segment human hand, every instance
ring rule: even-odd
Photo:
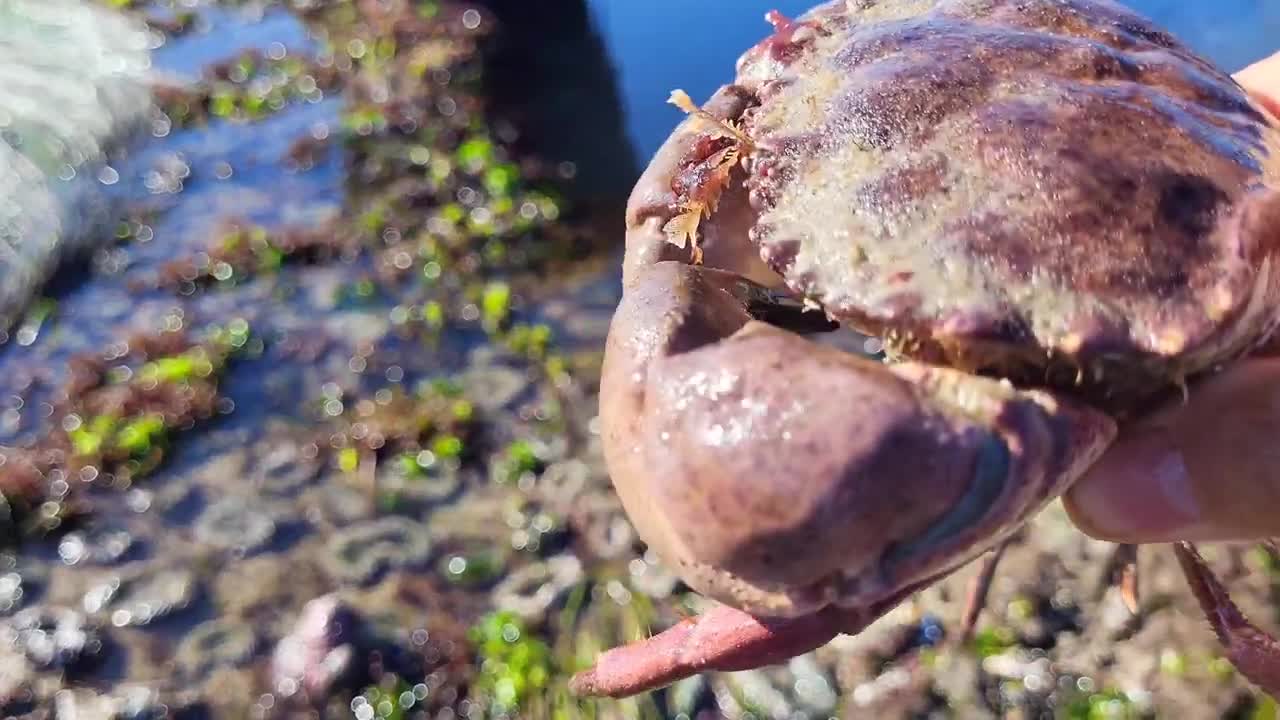
[[[1178,541],[1241,541],[1280,536],[1280,354],[1273,357],[1254,357],[1197,386],[1186,405],[1178,403],[1125,432],[1097,464],[1063,499],[1073,522],[1090,536],[1118,542],[1143,543]],[[1259,102],[1280,118],[1280,57],[1278,53],[1241,71],[1235,77]]]
[[[1262,104],[1278,117],[1280,117],[1280,52],[1259,61],[1240,71],[1235,76],[1236,80]]]

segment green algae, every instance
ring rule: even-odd
[[[550,649],[546,641],[536,635],[514,614],[506,612],[496,612],[485,617],[470,630],[469,638],[477,650],[477,661],[480,671],[474,690],[481,698],[486,698],[490,716],[502,716],[515,712],[534,698],[540,698],[545,694],[555,674]]]

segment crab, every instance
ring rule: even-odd
[[[641,537],[691,589],[715,602],[713,608],[645,640],[605,652],[570,684],[581,694],[623,696],[654,689],[699,672],[744,670],[773,664],[863,629],[914,593],[980,558],[984,564],[963,621],[971,628],[1002,547],[1101,457],[1122,427],[1196,391],[1197,382],[1268,344],[1280,315],[1280,121],[1221,70],[1142,17],[1108,0],[835,0],[792,20],[771,12],[774,33],[740,58],[735,79],[700,106],[678,91],[671,100],[690,113],[653,159],[629,199],[622,297],[609,331],[600,397],[605,458],[619,498]],[[1246,620],[1192,545],[1175,544],[1177,558],[1229,656],[1244,675],[1270,693],[1280,692],[1280,645]],[[880,341],[884,357],[866,357],[831,339],[850,330]],[[1134,554],[1121,548],[1131,600]]]

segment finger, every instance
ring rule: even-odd
[[[1280,118],[1280,53],[1276,53],[1247,67],[1236,74],[1235,79],[1247,90],[1265,107],[1274,115]]]
[[[1172,407],[1125,433],[1113,448],[1069,492],[1064,502],[1074,522],[1085,532],[1100,539],[1136,543],[1195,541],[1257,540],[1280,533],[1280,358],[1251,359],[1198,386],[1186,404]]]

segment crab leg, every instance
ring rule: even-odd
[[[1130,544],[1117,544],[1106,563],[1104,574],[1097,590],[1099,597],[1113,586],[1118,586],[1125,606],[1134,615],[1138,614],[1140,601],[1139,588],[1138,546]]]
[[[968,590],[958,638],[960,644],[966,643],[971,638],[979,617],[987,602],[987,597],[997,569],[1004,553],[1012,541],[1007,539],[982,559],[978,574],[973,579]]]
[[[1121,597],[1132,614],[1138,614],[1140,604],[1139,585],[1138,549],[1137,545],[1122,544],[1116,550],[1117,560],[1119,564]]]
[[[1270,695],[1280,696],[1280,642],[1249,621],[1231,599],[1227,591],[1191,543],[1182,542],[1174,545],[1174,549],[1185,576],[1212,628],[1224,647],[1231,662],[1245,677]]]

